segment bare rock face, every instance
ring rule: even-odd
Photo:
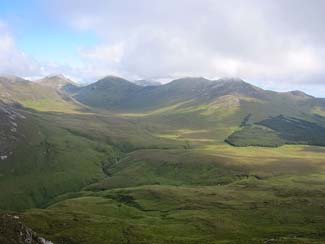
[[[53,243],[44,239],[44,238],[40,237],[34,232],[29,228],[22,223],[19,216],[7,214],[3,214],[5,215],[0,216],[0,243],[3,244],[53,244]]]
[[[16,111],[13,104],[8,104],[1,102],[0,103],[0,161],[5,160],[10,156],[13,150],[13,148],[17,140],[19,133],[19,125],[21,121],[25,119],[24,115],[23,115]]]

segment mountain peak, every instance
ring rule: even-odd
[[[171,82],[179,82],[183,81],[184,82],[198,82],[211,81],[203,77],[181,77],[183,78],[176,79]]]
[[[290,91],[289,93],[294,96],[304,98],[312,98],[314,97],[310,95],[305,93],[306,92],[304,92],[297,90],[292,90],[294,91]]]
[[[41,79],[34,81],[37,83],[41,85],[57,88],[60,88],[68,84],[74,84],[74,82],[63,75],[59,74],[57,75],[53,75],[47,76]]]
[[[182,87],[185,89],[194,88],[200,86],[206,86],[210,85],[212,81],[207,79],[203,77],[183,77],[185,78],[180,78],[172,81],[167,84],[169,86],[173,86]]]
[[[244,80],[238,77],[223,77],[219,79],[216,81],[223,82],[238,83],[246,83]]]
[[[52,75],[49,75],[44,78],[55,79],[53,78],[67,79],[63,74],[56,74]]]
[[[247,96],[257,98],[265,98],[265,94],[266,95],[264,90],[251,84],[246,82],[243,80],[239,78],[222,78],[214,81],[209,90],[210,97],[215,97],[225,95],[229,95],[231,94],[236,95]]]
[[[147,80],[143,80],[144,79],[140,80],[136,80],[133,82],[137,85],[146,87],[147,86],[157,86],[161,85],[161,83],[157,81]]]
[[[4,76],[0,76],[0,80],[3,81],[14,83],[15,82],[29,82],[29,81],[20,77],[13,75],[2,75]]]
[[[114,88],[123,87],[137,87],[139,86],[123,78],[116,76],[108,75],[110,76],[105,76],[104,78],[100,79],[94,83],[90,84],[89,87],[98,88],[100,87],[104,89],[109,88],[111,88],[116,87]]]
[[[102,80],[127,80],[123,78],[118,76],[112,75],[108,75],[106,76],[102,77],[104,78],[99,79],[99,81]]]

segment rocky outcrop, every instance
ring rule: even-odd
[[[43,238],[39,236],[22,222],[19,216],[15,215],[5,214],[1,216],[0,217],[0,243],[3,244],[53,244],[52,242],[48,241]]]
[[[21,120],[25,119],[25,116],[15,110],[14,106],[16,105],[12,104],[7,104],[0,101],[0,161],[2,160],[6,160],[13,152],[14,147],[19,136],[19,125],[21,121]]]

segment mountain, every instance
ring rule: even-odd
[[[265,101],[279,98],[288,99],[288,102],[296,100],[295,97],[306,98],[314,98],[298,91],[295,91],[282,94],[264,90],[245,82],[242,79],[226,78],[213,81],[202,78],[186,78],[178,79],[166,84],[158,86],[149,86],[143,87],[132,83],[124,79],[116,77],[107,77],[90,85],[80,88],[74,96],[79,101],[90,106],[110,109],[114,109],[118,108],[126,110],[148,110],[170,105],[191,100],[200,103],[207,103],[223,96],[228,96],[247,97],[257,99],[265,100]]]
[[[146,80],[136,80],[133,82],[137,85],[142,86],[158,86],[162,84],[156,81]]]
[[[77,101],[90,107],[99,108],[122,113],[129,112],[133,113],[140,112],[148,115],[142,120],[157,124],[164,123],[180,130],[185,127],[195,131],[203,127],[211,132],[217,140],[224,140],[232,145],[241,146],[257,145],[264,146],[278,146],[287,143],[293,143],[323,145],[325,141],[320,134],[310,139],[301,139],[305,136],[304,127],[300,127],[293,123],[288,124],[294,132],[299,134],[296,141],[279,139],[278,137],[279,131],[270,126],[263,126],[263,122],[271,118],[283,118],[281,116],[298,120],[312,131],[316,131],[314,124],[323,128],[325,124],[323,99],[318,99],[299,91],[283,92],[275,92],[261,89],[237,78],[225,78],[217,80],[210,80],[200,77],[191,77],[178,79],[163,85],[142,87],[118,77],[107,77],[85,87],[81,87],[76,92],[71,94]],[[265,142],[261,139],[270,136],[274,139]],[[237,127],[240,131],[233,129]]]
[[[41,95],[36,93],[33,89],[33,86],[31,82],[27,80],[18,77],[12,76],[1,76],[0,79],[0,96],[1,100],[6,101],[21,101],[25,99],[31,99],[36,96]]]
[[[115,77],[107,77],[85,87],[81,87],[79,91],[73,96],[79,101],[90,106],[110,109],[114,109],[118,108],[128,110],[147,110],[169,105],[194,99],[195,100],[210,101],[220,96],[233,94],[251,96],[263,96],[263,91],[241,80],[231,79],[222,79],[217,81],[213,81],[202,78],[184,78],[176,80],[164,85],[156,86],[149,86],[143,87],[132,83],[123,79]]]
[[[129,99],[131,95],[142,89],[143,88],[131,82],[121,78],[112,76],[108,76],[94,83],[84,87],[81,87],[74,96],[75,99],[84,104],[95,107],[101,108],[114,107],[119,106],[124,103],[128,99]]]
[[[0,76],[1,80],[1,82],[12,83],[24,83],[29,82],[29,81],[23,78],[13,75],[3,75],[5,76]]]
[[[20,128],[26,117],[15,109],[15,105],[5,103],[0,101],[0,129],[1,127],[0,134],[0,160],[5,160],[12,155],[15,149],[17,142],[21,139]]]
[[[136,125],[134,121],[112,114],[108,117],[105,113],[101,114],[85,108],[82,104],[77,103],[64,92],[65,86],[59,87],[26,80],[25,79],[2,77],[0,82],[2,96],[0,100],[0,209],[20,210],[37,206],[41,206],[57,196],[64,193],[79,190],[83,187],[105,176],[100,162],[116,151],[124,152],[139,147],[148,147],[158,145],[163,147],[172,146],[177,143],[155,137]]]
[[[34,82],[15,77],[0,77],[0,83],[3,100],[18,103],[30,108],[37,109],[59,111],[72,111],[76,109],[93,109],[97,108],[120,113],[143,113],[147,115],[141,119],[145,123],[154,124],[163,128],[167,125],[171,126],[173,130],[187,128],[195,131],[202,127],[211,132],[210,136],[221,142],[225,140],[232,145],[268,145],[273,146],[297,142],[285,140],[278,140],[279,131],[269,126],[263,125],[263,121],[281,116],[302,121],[304,125],[314,129],[313,123],[323,128],[325,124],[324,114],[325,116],[324,99],[315,98],[309,95],[299,91],[284,92],[280,93],[261,89],[237,78],[225,78],[217,80],[210,80],[200,77],[181,78],[159,86],[140,86],[122,78],[112,76],[108,76],[92,84],[85,86],[78,86],[63,76],[50,76]],[[322,145],[323,141],[315,137],[311,140],[298,140],[302,144],[313,144]],[[270,141],[266,144],[260,139],[254,142],[256,138],[263,138],[269,135],[274,132],[274,145]],[[290,123],[295,134],[300,131],[294,123]],[[305,135],[301,128],[301,136]]]
[[[41,79],[34,81],[37,83],[41,85],[50,87],[59,89],[69,84],[74,85],[76,84],[71,80],[62,75],[54,75],[52,76],[48,76]]]
[[[17,103],[30,108],[35,109],[39,109],[57,111],[61,111],[74,108],[77,106],[74,104],[69,102],[70,98],[64,95],[65,94],[64,89],[66,87],[77,87],[74,83],[69,80],[65,78],[60,76],[56,76],[46,77],[40,80],[36,81],[32,81],[12,76],[10,77],[6,76],[2,76],[0,79],[0,100],[9,103]]]

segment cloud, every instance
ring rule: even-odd
[[[28,57],[20,50],[16,46],[14,39],[10,33],[9,29],[5,23],[0,21],[0,73],[5,74],[29,75],[39,72],[40,68],[37,62]]]
[[[6,23],[0,20],[0,75],[15,75],[23,77],[32,79],[36,79],[51,74],[64,74],[68,77],[77,80],[87,79],[94,78],[94,67],[88,68],[90,67],[84,66],[64,65],[57,63],[49,61],[45,62],[40,62],[32,57],[25,54],[23,50],[19,49],[16,44],[15,39],[10,29]],[[104,73],[100,74],[103,75]]]
[[[60,14],[61,21],[81,31],[93,31],[103,40],[100,45],[80,51],[84,62],[89,68],[93,67],[95,73],[102,74],[105,70],[131,77],[152,79],[157,78],[187,76],[206,76],[210,78],[225,76],[240,76],[249,80],[259,80],[272,81],[275,85],[284,81],[294,84],[312,83],[314,78],[324,76],[325,58],[325,31],[323,25],[325,18],[323,13],[324,1],[320,0],[309,1],[283,0],[266,1],[250,0],[243,2],[232,0],[225,1],[221,0],[167,0],[163,1],[153,0],[137,0],[106,1],[75,0],[67,1],[60,0],[47,2],[51,9],[56,9],[61,6],[65,6]],[[102,68],[94,68],[97,64]],[[318,82],[324,82],[318,78]]]

